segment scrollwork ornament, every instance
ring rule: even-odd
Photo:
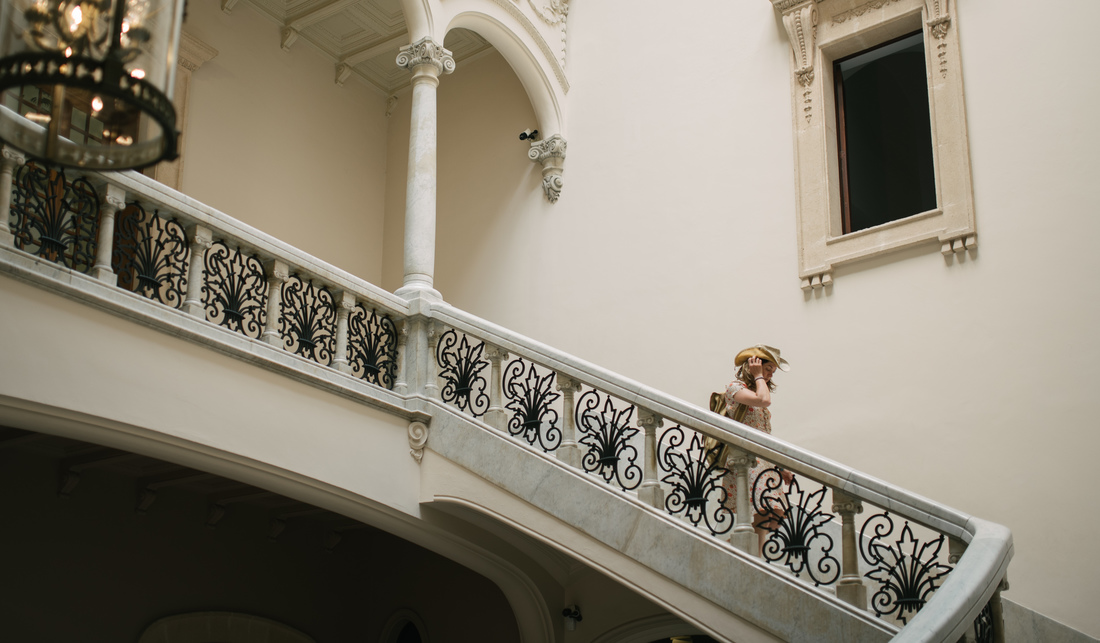
[[[561,397],[560,393],[554,392],[553,387],[556,375],[553,371],[545,375],[540,374],[533,363],[525,369],[523,360],[517,359],[509,363],[503,374],[503,384],[504,394],[509,401],[505,406],[514,413],[508,424],[509,434],[523,439],[532,446],[536,444],[546,452],[554,451],[560,446],[563,435],[557,424],[559,417],[557,411],[550,406]]]
[[[408,430],[408,441],[410,448],[410,454],[419,465],[422,461],[424,448],[428,439],[428,426],[422,422],[417,421],[409,423]]]
[[[530,144],[529,157],[534,162],[544,163],[548,158],[556,158],[565,159],[567,151],[567,141],[557,133],[548,138],[540,141],[535,141]]]
[[[832,515],[823,510],[822,505],[827,489],[823,485],[818,491],[808,494],[802,491],[799,479],[793,476],[789,485],[784,485],[782,472],[777,466],[761,472],[754,485],[751,496],[755,513],[763,519],[763,524],[769,534],[761,548],[762,557],[771,562],[782,561],[798,578],[804,571],[817,586],[836,582],[841,572],[839,561],[832,556],[833,538],[821,530],[832,519]]]
[[[204,303],[208,320],[254,339],[259,338],[266,324],[268,291],[267,280],[262,262],[256,255],[247,255],[242,249],[232,249],[223,242],[215,240],[205,254],[205,274]]]
[[[161,218],[157,209],[150,214],[137,202],[131,204],[119,213],[112,256],[112,269],[118,275],[118,286],[177,309],[182,304],[186,288],[186,274],[190,249],[185,230],[178,220]]]
[[[322,364],[330,364],[335,348],[335,333],[336,309],[333,297],[327,288],[315,286],[312,280],[307,281],[294,274],[283,284],[280,324],[280,333],[284,339],[284,345],[287,350]]]
[[[601,393],[593,389],[583,394],[577,403],[575,418],[577,428],[582,434],[579,442],[589,448],[582,459],[582,467],[587,472],[597,474],[610,484],[614,481],[624,491],[638,488],[642,479],[642,473],[636,462],[638,451],[629,441],[640,432],[629,424],[635,407],[631,405],[622,410],[618,410],[608,394],[600,410]]]
[[[440,393],[441,399],[476,417],[484,415],[490,404],[489,397],[486,393],[487,381],[481,372],[489,366],[489,362],[484,359],[485,342],[472,345],[465,334],[460,339],[455,329],[449,329],[439,337],[436,349],[436,360],[441,370],[439,376],[446,383]]]
[[[543,191],[550,203],[556,203],[560,196],[564,183],[562,175],[555,173],[545,175],[542,182]]]
[[[348,316],[349,339],[348,346],[348,360],[353,372],[356,376],[388,389],[392,389],[396,380],[398,344],[402,336],[398,332],[395,324],[388,314],[380,314],[374,309],[368,313],[362,305],[356,305]]]
[[[83,177],[69,180],[62,168],[55,168],[28,162],[14,173],[10,211],[11,230],[17,248],[46,260],[61,264],[75,271],[87,273],[94,265],[98,240],[100,199],[94,187]]]
[[[860,553],[865,562],[874,568],[864,576],[879,583],[879,589],[871,599],[871,605],[877,616],[897,614],[897,618],[903,623],[922,608],[930,596],[938,587],[937,582],[952,570],[951,566],[937,562],[945,540],[943,535],[936,539],[923,543],[916,539],[907,520],[898,539],[891,544],[886,540],[894,534],[895,524],[888,511],[871,517],[864,524],[860,533]]]
[[[665,507],[671,516],[682,514],[694,525],[699,526],[701,522],[714,535],[726,534],[734,526],[733,513],[725,504],[727,492],[722,483],[723,477],[729,472],[717,462],[718,453],[722,448],[721,444],[708,451],[701,436],[693,431],[687,450],[681,448],[686,439],[683,427],[675,426],[665,431],[658,442],[657,451],[658,466],[666,474],[661,481],[671,487],[671,493],[665,497]]]

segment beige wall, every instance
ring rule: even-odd
[[[288,52],[281,51],[278,25],[266,19],[247,3],[238,3],[230,16],[220,12],[218,2],[191,2],[186,30],[220,52],[193,74],[186,140],[182,192],[369,281],[380,282],[386,142],[385,96],[352,78],[341,88],[334,85],[334,63],[302,40]]]
[[[1011,599],[1100,637],[1091,583],[1100,573],[1100,552],[1089,545],[1099,525],[1093,491],[1100,481],[1092,462],[1100,444],[1091,403],[1099,379],[1100,255],[1091,247],[1100,230],[1095,154],[1100,138],[1088,112],[1100,94],[1086,49],[1100,6],[1086,0],[1063,3],[1057,11],[1018,0],[996,4],[960,2],[959,17],[979,242],[977,254],[948,265],[935,243],[836,270],[832,292],[812,297],[798,289],[788,44],[769,2],[704,2],[690,16],[655,2],[574,4],[569,20],[568,156],[562,198],[549,206],[538,187],[538,169],[525,158],[515,135],[530,124],[519,81],[499,58],[485,58],[441,80],[437,285],[450,303],[698,404],[730,379],[732,355],[745,345],[763,341],[781,347],[794,368],[782,376],[774,410],[776,435],[947,504],[1012,527],[1016,544]],[[401,224],[408,103],[391,122],[384,286],[400,285]]]

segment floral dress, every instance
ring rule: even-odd
[[[754,407],[746,405],[746,410],[741,422],[746,425],[769,434],[772,432],[770,410],[765,407]],[[737,486],[732,466],[728,459],[723,465],[729,470],[727,474],[723,476],[723,486],[726,490],[727,494],[725,506],[737,514]],[[741,381],[735,380],[728,385],[724,394],[727,408],[727,416],[732,418],[737,408],[741,404],[734,400],[734,395],[738,392],[747,388]],[[750,490],[756,488],[756,482],[760,474],[773,465],[758,458],[749,473],[749,482]],[[762,507],[761,497],[764,485],[756,491],[755,503]]]

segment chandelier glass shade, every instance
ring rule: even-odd
[[[172,103],[180,30],[185,0],[0,0],[0,140],[28,154],[61,166],[105,170],[118,170],[143,167],[177,157],[176,115]]]

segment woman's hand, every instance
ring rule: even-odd
[[[761,359],[757,357],[749,357],[747,362],[750,375],[754,378],[759,378],[764,376],[764,367]]]

